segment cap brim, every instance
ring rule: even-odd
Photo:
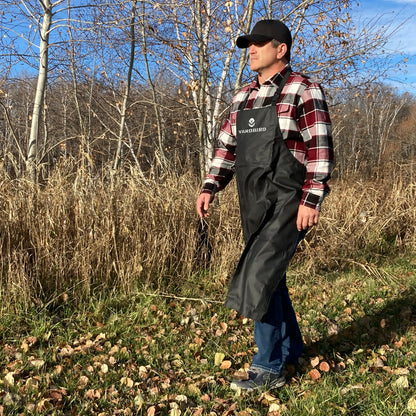
[[[250,43],[262,42],[272,40],[272,37],[264,36],[266,35],[254,34],[250,34],[252,35],[247,35],[238,37],[236,43],[237,47],[242,48],[246,48],[248,47]]]

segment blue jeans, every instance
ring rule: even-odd
[[[263,320],[254,322],[254,337],[258,350],[257,354],[253,357],[252,367],[269,371],[275,374],[282,374],[284,364],[295,364],[300,356],[302,355],[303,345],[302,337],[286,284],[286,274],[282,279],[277,289],[273,295],[271,301],[268,311]],[[298,243],[305,236],[306,232],[301,232],[299,236]]]

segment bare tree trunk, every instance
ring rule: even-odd
[[[75,43],[70,22],[71,22],[71,13],[70,0],[68,0],[68,31],[70,43],[70,67],[72,76],[73,96],[75,104],[75,108],[77,113],[81,134],[82,137],[85,137],[86,132],[84,123],[78,98],[78,83],[76,71],[76,60]]]
[[[30,136],[28,146],[27,171],[32,182],[36,182],[37,166],[37,145],[41,112],[44,100],[48,68],[48,58],[49,36],[52,20],[52,6],[50,0],[40,1],[44,11],[43,20],[40,35],[40,58],[38,78],[32,117]]]
[[[240,54],[238,71],[237,72],[236,80],[234,86],[234,91],[237,92],[241,87],[241,83],[243,71],[247,63],[247,56],[246,51],[247,50],[243,49]],[[254,6],[254,0],[249,0],[247,4],[247,16],[245,28],[245,33],[249,32],[251,26]]]
[[[207,45],[207,34],[209,30],[210,23],[209,19],[210,13],[210,6],[211,4],[209,0],[204,4],[205,8],[204,12],[207,16],[207,21],[204,26],[203,19],[203,12],[202,1],[198,0],[196,3],[196,25],[197,35],[199,40],[198,51],[199,83],[198,84],[199,89],[198,92],[199,111],[198,132],[199,141],[201,149],[199,153],[199,165],[201,170],[200,174],[202,179],[205,175],[205,171],[208,159],[207,156],[207,150],[211,153],[209,150],[209,142],[207,132],[207,125],[206,121],[207,113],[207,103],[206,101],[208,84],[208,68]]]
[[[126,118],[126,114],[128,101],[130,93],[132,73],[135,59],[135,45],[136,41],[135,30],[135,23],[137,4],[137,0],[133,0],[132,3],[131,15],[130,24],[130,58],[127,77],[127,82],[122,103],[121,112],[121,116],[117,149],[115,158],[113,166],[113,171],[116,171],[119,167],[122,161],[123,155],[123,136]]]
[[[141,0],[143,13],[142,22],[142,31],[143,53],[144,60],[148,81],[151,88],[153,103],[155,114],[157,127],[158,139],[157,156],[162,167],[166,166],[167,163],[165,154],[164,145],[164,134],[162,126],[162,119],[158,102],[156,89],[154,84],[152,78],[149,66],[148,57],[146,28],[145,23],[145,17],[146,15],[145,10],[146,0]]]
[[[230,70],[230,67],[236,44],[236,39],[240,36],[242,31],[239,26],[234,33],[231,24],[228,28],[231,34],[232,44],[224,59],[224,63],[217,90],[215,97],[214,108],[206,114],[208,130],[208,139],[210,146],[206,146],[206,169],[208,169],[209,160],[212,156],[211,151],[214,141],[219,132],[220,126],[219,121],[221,117],[221,105],[223,101],[223,95],[227,76]],[[241,21],[246,22],[245,27],[245,31],[249,30],[252,18],[254,4],[254,0],[249,0],[244,13],[241,17]],[[237,75],[237,80],[233,88],[238,91],[237,83],[241,83],[242,74],[247,61],[246,54],[244,51],[239,58],[243,58],[240,63]],[[232,9],[228,8],[229,18],[230,16],[229,22],[237,20],[239,16],[233,15]],[[224,6],[228,7],[228,3]]]

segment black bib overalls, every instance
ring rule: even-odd
[[[296,219],[306,172],[306,168],[291,154],[283,140],[279,126],[276,105],[283,87],[292,71],[288,71],[275,94],[271,106],[253,109],[244,109],[246,102],[237,113],[237,141],[235,166],[240,205],[241,218],[244,238],[246,245],[228,290],[225,305],[254,320],[261,321],[268,309],[271,297],[285,273],[296,246],[299,234],[296,225]]]

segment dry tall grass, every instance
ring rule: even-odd
[[[24,180],[13,180],[3,177],[1,181],[0,208],[1,298],[4,305],[51,301],[63,295],[77,301],[88,298],[92,290],[99,291],[119,290],[128,293],[140,286],[178,293],[185,287],[189,293],[203,289],[206,279],[211,279],[213,288],[222,289],[232,271],[242,250],[237,197],[234,185],[220,195],[208,221],[208,240],[201,241],[201,235],[197,230],[200,225],[194,207],[200,185],[198,180],[190,174],[168,174],[155,180],[145,180],[133,170],[112,181],[90,177],[83,170],[75,173],[62,167],[55,171],[46,184],[36,187]],[[320,224],[311,231],[295,260],[307,272],[312,273],[323,268],[330,269],[343,268],[353,263],[374,260],[396,249],[416,249],[415,184],[399,180],[389,180],[371,183],[349,180],[332,182],[332,193],[325,203]],[[210,249],[212,254],[209,268],[204,270],[204,259]]]
[[[416,212],[414,205],[416,194],[416,184],[399,175],[375,181],[369,181],[346,179],[332,182],[332,192],[324,203],[320,223],[317,227],[312,230],[300,247],[300,255],[294,258],[296,262],[302,261],[302,267],[305,272],[312,272],[322,270],[344,270],[353,266],[359,266],[368,271],[374,266],[380,265],[394,256],[406,255],[416,250]]]

